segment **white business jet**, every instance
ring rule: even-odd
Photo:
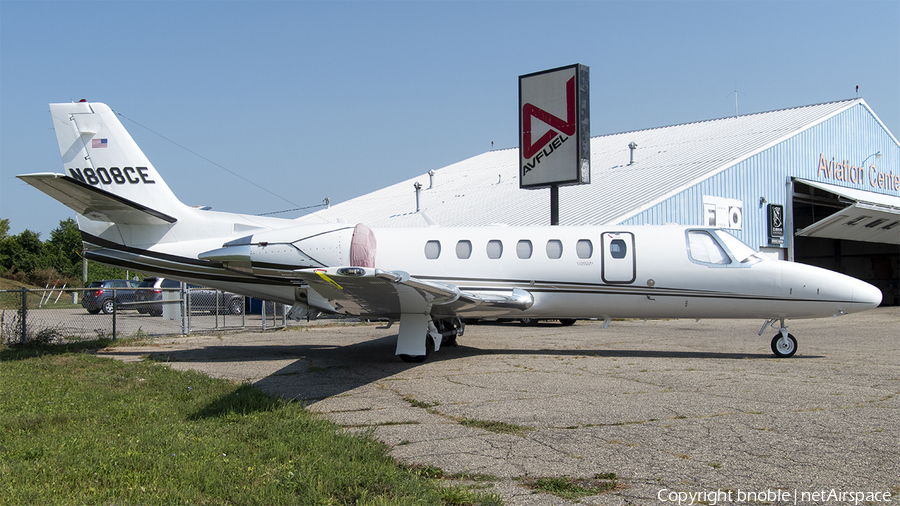
[[[579,319],[642,318],[760,318],[777,331],[770,346],[777,357],[790,357],[796,352],[797,342],[784,325],[786,319],[823,317],[863,311],[878,306],[883,296],[877,287],[851,277],[808,265],[768,259],[724,231],[693,226],[606,226],[370,228],[362,224],[299,224],[292,220],[219,212],[190,207],[178,200],[107,104],[82,102],[49,105],[65,172],[30,174],[17,177],[75,210],[89,260],[292,305],[289,315],[295,319],[326,313],[399,321],[396,354],[406,361],[420,361],[442,345],[454,344],[464,330],[463,319],[478,318],[558,319],[567,324]]]

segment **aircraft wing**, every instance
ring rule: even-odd
[[[176,223],[175,218],[104,190],[84,183],[66,175],[53,173],[39,173],[15,176],[62,203],[77,213],[95,221],[102,221],[133,225],[155,225]]]
[[[323,300],[309,301],[312,305],[323,306],[325,302],[338,313],[396,318],[405,313],[432,313],[432,307],[439,306],[448,314],[454,314],[458,311],[478,307],[484,309],[494,308],[505,310],[512,308],[527,310],[534,302],[533,296],[525,290],[517,289],[479,293],[466,292],[451,284],[413,278],[407,272],[358,267],[332,267],[328,268],[294,270],[292,276],[307,283]]]

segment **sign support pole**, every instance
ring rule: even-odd
[[[559,226],[559,185],[553,184],[550,188],[551,226]]]

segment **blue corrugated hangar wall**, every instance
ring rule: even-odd
[[[769,243],[767,204],[783,204],[786,213],[793,213],[792,181],[797,179],[813,181],[885,195],[900,197],[895,178],[880,186],[871,176],[883,172],[900,178],[900,144],[866,105],[858,104],[742,160],[697,184],[622,222],[623,225],[673,222],[685,224],[704,224],[703,197],[710,196],[742,201],[743,222],[740,230],[730,231],[755,248],[783,248],[783,257],[840,271],[871,282],[881,288],[885,294],[884,304],[898,305],[899,246],[891,244],[795,237],[789,227],[785,228],[785,243],[781,245]],[[860,166],[868,159],[860,179],[844,181],[828,175],[819,169],[823,158],[828,162]],[[793,229],[798,230],[807,224],[795,223]],[[872,157],[877,152],[882,153],[880,158]]]

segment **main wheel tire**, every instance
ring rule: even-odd
[[[797,342],[794,336],[788,333],[786,340],[780,332],[773,337],[771,344],[771,349],[776,356],[780,358],[787,358],[793,356],[797,350]]]
[[[426,351],[425,355],[412,355],[402,354],[398,355],[402,361],[409,363],[423,363],[434,351],[434,341],[431,337],[426,335],[425,339]]]
[[[101,311],[106,314],[111,314],[114,310],[114,303],[113,299],[106,299],[102,302],[101,307]]]
[[[576,319],[560,319],[559,321],[562,326],[570,326],[575,324],[576,323]]]
[[[529,318],[525,317],[527,318],[520,318],[519,320],[522,324],[527,326],[536,325],[538,321],[537,319]]]

